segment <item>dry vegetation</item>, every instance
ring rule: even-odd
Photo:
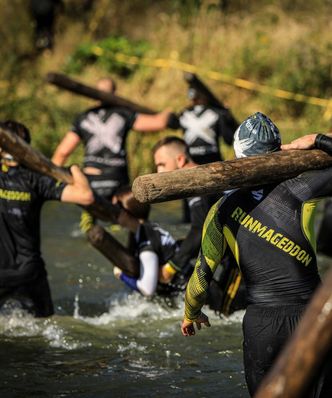
[[[93,42],[114,35],[125,36],[129,41],[144,40],[149,46],[145,56],[153,58],[175,58],[207,70],[215,70],[233,77],[238,77],[273,87],[330,99],[332,90],[332,75],[331,2],[322,0],[308,0],[304,9],[302,1],[254,1],[249,8],[246,1],[233,1],[226,12],[222,11],[217,0],[197,1],[166,0],[159,2],[148,0],[95,0],[92,9],[83,14],[78,0],[64,0],[65,10],[57,20],[56,44],[53,52],[33,57],[32,28],[25,0],[0,0],[0,46],[2,58],[2,67],[0,73],[0,89],[3,94],[0,101],[0,119],[15,118],[25,122],[33,131],[35,145],[50,155],[59,139],[69,127],[75,114],[92,103],[88,100],[64,93],[43,83],[43,78],[48,71],[63,70],[68,63],[68,59],[82,43]],[[323,117],[325,109],[315,106],[278,99],[271,96],[241,89],[221,82],[204,79],[214,91],[230,107],[239,120],[258,110],[269,114],[279,127],[286,142],[302,132],[315,130],[324,131],[330,127],[332,121]],[[117,76],[119,94],[156,109],[169,107],[178,112],[186,103],[186,87],[180,71],[172,69],[160,69],[141,67],[128,77]],[[141,136],[132,132],[128,144],[132,175],[151,170],[150,148],[161,134]],[[97,65],[88,65],[78,74],[72,76],[90,84],[110,72]],[[232,156],[232,152],[227,149],[227,156]]]

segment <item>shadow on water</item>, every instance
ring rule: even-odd
[[[238,313],[228,320],[222,319],[211,313],[212,328],[201,331],[195,338],[183,338],[180,334],[180,322],[183,311],[183,300],[179,300],[177,307],[171,310],[163,301],[150,301],[129,292],[113,277],[111,265],[98,253],[88,245],[78,230],[79,208],[50,203],[44,210],[42,234],[43,240],[42,250],[46,261],[56,311],[56,315],[49,319],[35,319],[19,310],[8,315],[0,314],[0,385],[1,397],[7,398],[36,397],[80,397],[84,398],[141,397],[157,395],[163,397],[207,397],[211,394],[233,398],[248,397],[243,377],[241,344],[242,340],[241,325],[242,313]],[[156,218],[178,238],[185,234],[187,227],[180,224],[175,208],[158,205],[152,212],[152,218]],[[114,233],[121,239],[121,232],[114,229]]]

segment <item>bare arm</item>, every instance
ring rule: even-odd
[[[154,115],[142,114],[138,114],[134,123],[133,128],[135,130],[141,132],[150,132],[159,131],[165,129],[167,126],[168,121],[170,116],[170,112],[169,110],[165,110],[165,111],[158,113]]]
[[[94,196],[86,177],[82,172],[77,165],[73,165],[70,169],[73,177],[73,183],[66,185],[62,192],[61,199],[62,202],[74,203],[87,206],[94,202]]]
[[[62,166],[65,162],[69,156],[75,149],[79,143],[80,142],[80,138],[77,134],[72,131],[69,131],[64,137],[56,149],[54,153],[52,158],[52,162],[58,166]]]
[[[283,150],[304,149],[311,149],[315,147],[315,141],[318,134],[317,133],[313,133],[313,134],[306,135],[301,137],[294,140],[289,144],[285,144],[281,146],[282,151]],[[332,133],[331,133],[324,134],[332,139]]]

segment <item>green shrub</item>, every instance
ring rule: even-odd
[[[113,54],[120,53],[129,56],[142,57],[148,48],[148,44],[143,41],[133,42],[122,36],[111,36],[96,43],[86,43],[79,46],[70,57],[65,67],[65,71],[68,73],[80,73],[87,65],[96,65],[108,72],[117,74],[123,77],[127,77],[135,71],[139,67],[136,65],[125,65],[116,60]]]

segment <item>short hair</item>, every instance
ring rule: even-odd
[[[12,132],[24,140],[25,142],[30,143],[31,141],[31,137],[29,129],[24,125],[21,123],[17,122],[13,120],[7,120],[4,122],[0,124],[5,128],[7,128]]]
[[[119,187],[115,192],[114,196],[116,196],[124,209],[125,209],[136,218],[141,219],[147,220],[149,215],[150,209],[150,205],[146,203],[141,203],[137,201],[133,194],[130,186],[126,185],[127,186]]]
[[[102,81],[107,81],[111,83],[112,85],[112,93],[115,93],[117,88],[117,87],[116,83],[114,79],[110,77],[103,77],[99,79],[98,78],[97,84]]]
[[[184,140],[176,136],[167,136],[158,141],[153,147],[152,149],[153,155],[157,152],[158,149],[164,146],[168,146],[172,145],[176,146],[181,150],[182,150],[188,160],[192,160],[190,155],[188,146]]]

